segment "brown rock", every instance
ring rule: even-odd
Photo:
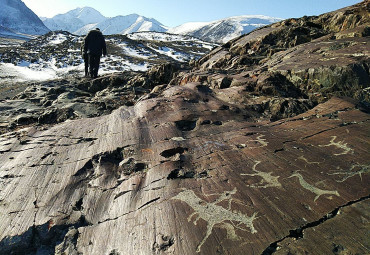
[[[137,74],[127,77],[123,74],[101,77],[91,82],[68,84],[63,81],[32,86],[16,99],[1,101],[1,128],[18,118],[20,124],[0,137],[0,254],[131,254],[307,254],[367,254],[369,249],[368,242],[370,139],[368,96],[369,78],[368,39],[366,35],[368,0],[357,5],[322,16],[287,20],[259,30],[229,42],[198,61],[193,70],[176,70],[167,65],[153,68],[150,72]],[[34,115],[43,119],[48,125],[32,125]],[[96,114],[96,118],[82,118],[89,114]]]

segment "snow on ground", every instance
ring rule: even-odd
[[[51,39],[49,43],[51,45],[55,45],[63,43],[66,39],[67,41],[67,36],[63,34],[58,34],[54,36],[55,37]]]
[[[54,58],[49,61],[42,61],[35,64],[25,61],[21,61],[16,65],[9,63],[0,63],[0,75],[1,83],[10,84],[14,84],[20,82],[26,82],[43,81],[64,78],[70,76],[74,77],[78,76],[82,77],[84,74],[84,63],[81,63],[75,66],[64,65],[63,67],[57,67],[57,63]],[[100,75],[132,70],[135,71],[146,71],[149,67],[147,63],[139,64],[134,64],[120,57],[110,56],[112,57],[102,57],[100,65],[99,74]],[[119,65],[113,66],[112,62],[120,63]]]
[[[184,42],[189,41],[199,41],[200,43],[200,40],[194,37],[188,36],[171,34],[167,33],[151,32],[135,32],[137,33],[132,33],[127,35],[127,37],[133,40],[139,40],[156,41],[167,42],[180,41]]]
[[[32,69],[26,66],[16,66],[12,64],[8,63],[0,63],[0,77],[2,81],[2,83],[13,83],[29,81],[43,81],[57,78],[56,72],[52,69],[48,68],[42,70]]]
[[[174,59],[181,62],[185,62],[188,61],[186,54],[181,53],[174,50],[170,48],[166,47],[161,47],[159,48],[149,47],[153,50],[159,53],[160,54],[165,55]]]
[[[99,74],[107,74],[116,72],[129,71],[146,71],[148,70],[150,66],[149,67],[148,63],[143,62],[142,64],[135,64],[128,61],[121,57],[117,56],[111,56],[107,57],[103,57],[101,60],[100,68],[99,70]],[[114,63],[119,63],[119,65],[115,64],[111,64]]]
[[[129,46],[127,43],[121,43],[116,46],[118,46],[123,49],[124,54],[128,55],[129,56],[144,59],[148,59],[152,57],[155,57],[148,51],[143,50],[145,49],[140,50],[140,51],[130,47]]]
[[[84,76],[84,64],[80,50],[80,45],[83,38],[66,33],[60,32],[54,32],[45,37],[40,37],[40,40],[32,40],[23,45],[19,45],[15,48],[9,47],[9,50],[1,51],[0,56],[0,84],[15,84],[21,82],[33,82],[72,77],[80,77]],[[157,60],[170,61],[168,57],[180,62],[186,62],[193,58],[199,57],[207,52],[205,49],[211,50],[216,44],[204,42],[193,37],[153,32],[142,32],[128,35],[134,41],[128,40],[123,36],[107,39],[107,43],[117,46],[112,53],[108,52],[108,57],[103,57],[100,64],[99,75],[125,71],[147,71],[153,64],[157,64]],[[60,44],[68,41],[68,45],[62,47]]]

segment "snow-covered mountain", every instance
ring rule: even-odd
[[[0,0],[0,28],[0,36],[11,37],[27,37],[27,35],[39,35],[47,33],[49,30],[43,23],[36,14],[29,9],[21,0]]]
[[[84,7],[75,9],[64,14],[57,15],[52,18],[42,18],[45,25],[51,30],[63,30],[74,34],[81,35],[87,34],[88,31],[95,27],[99,27],[102,32],[107,35],[114,34],[126,34],[136,32],[150,31],[163,32],[167,31],[166,27],[156,20],[135,14],[132,14],[124,16],[118,16],[110,18],[105,17],[98,11],[90,7]]]
[[[282,19],[259,15],[249,15],[239,16],[208,22],[194,22],[186,23],[177,27],[169,28],[165,26],[155,19],[149,18],[136,14],[132,14],[124,16],[118,16],[110,18],[106,18],[95,9],[88,7],[84,7],[73,10],[64,14],[60,14],[52,18],[44,19],[45,25],[52,30],[63,30],[78,35],[86,35],[90,29],[97,27],[106,35],[117,34],[127,34],[137,32],[151,31],[156,32],[166,32],[168,33],[193,36],[206,41],[224,43],[236,37],[250,32],[255,29],[281,20]]]
[[[96,24],[107,19],[99,12],[93,8],[89,7],[85,7],[83,8],[78,8],[70,11],[64,14],[59,14],[51,18],[41,18],[46,26],[51,30],[55,31],[58,30],[62,30],[67,31],[73,33],[76,31],[89,24]]]
[[[95,27],[97,27],[105,34],[109,35],[114,34],[127,34],[137,32],[151,31],[160,32],[166,32],[167,28],[161,24],[161,23],[154,19],[147,18],[136,14],[132,14],[124,16],[117,16],[112,18],[108,18],[98,23],[86,25],[78,30],[73,32],[74,34],[81,35],[87,34],[88,31]]]
[[[244,15],[242,16],[237,16],[219,20],[208,22],[194,22],[186,23],[177,27],[172,28],[168,29],[168,33],[187,35],[193,36],[199,38],[203,40],[215,42],[224,43],[243,34],[248,33],[257,28],[277,22],[282,20],[281,19],[260,15]]]

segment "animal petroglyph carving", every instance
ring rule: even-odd
[[[296,177],[299,179],[300,184],[303,188],[308,190],[316,194],[316,196],[314,200],[314,202],[322,195],[327,195],[325,194],[340,196],[338,192],[338,191],[323,190],[312,185],[306,182],[301,174],[297,173],[293,173],[289,178]]]
[[[255,233],[257,232],[253,225],[253,222],[256,218],[257,213],[255,213],[250,217],[238,211],[232,211],[231,208],[232,199],[231,196],[237,192],[236,188],[232,191],[226,191],[220,195],[220,197],[213,202],[209,203],[205,201],[200,198],[191,190],[186,190],[181,192],[171,199],[181,200],[186,203],[195,210],[188,218],[189,223],[195,215],[198,215],[193,222],[196,226],[198,220],[202,219],[207,222],[207,230],[205,236],[198,246],[196,252],[200,252],[202,246],[211,234],[214,227],[218,224],[220,225],[219,227],[226,229],[227,233],[227,238],[236,240],[240,239],[235,230],[238,229],[244,231],[248,229],[242,228],[242,224],[250,229],[251,233]],[[217,204],[225,200],[228,200],[228,207],[227,209]],[[230,221],[231,223],[226,222]]]
[[[320,164],[320,162],[312,162],[307,159],[303,156],[301,156],[296,159],[299,159],[305,161],[306,163],[310,165],[313,164]]]
[[[340,171],[331,173],[328,175],[341,175],[344,177],[340,180],[336,182],[343,182],[352,177],[359,175],[359,176],[362,182],[362,174],[366,174],[370,172],[370,166],[368,165],[367,165],[353,164],[348,171]]]
[[[257,135],[256,139],[252,140],[248,140],[246,144],[240,144],[236,146],[239,148],[246,148],[250,149],[257,148],[267,147],[268,146],[268,142],[263,137],[266,135],[262,135],[262,134],[258,136]],[[247,144],[255,142],[253,143],[256,144],[260,144],[257,146],[250,146]]]
[[[259,143],[262,145],[259,147],[264,147],[268,146],[268,142],[265,141],[267,140],[262,138],[266,135],[260,135],[255,139],[257,140],[251,140]]]
[[[332,136],[332,139],[331,139],[329,144],[325,145],[319,145],[319,147],[325,147],[334,146],[343,150],[345,150],[341,153],[339,153],[333,154],[336,156],[344,155],[349,153],[353,154],[354,152],[354,150],[346,145],[348,144],[343,142],[345,141],[334,142],[337,138],[337,136]]]
[[[283,186],[281,184],[278,180],[280,176],[272,176],[272,172],[264,172],[256,170],[257,165],[261,163],[261,161],[256,161],[252,169],[255,173],[253,174],[242,174],[240,175],[255,176],[259,176],[263,179],[257,184],[247,185],[248,187],[259,188],[279,187],[279,188]]]

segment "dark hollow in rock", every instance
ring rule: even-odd
[[[73,208],[73,210],[78,211],[80,211],[84,208],[82,206],[83,202],[83,198],[82,198],[78,200]]]
[[[176,155],[177,154],[182,154],[189,149],[181,147],[176,147],[178,148],[174,148],[166,150],[160,153],[161,156],[167,158],[169,158]]]
[[[211,124],[211,121],[209,120],[204,120],[199,124],[202,125],[206,125]]]
[[[195,129],[197,120],[179,120],[181,121],[176,121],[175,123],[177,128],[182,131],[190,131]]]
[[[108,254],[111,255],[120,255],[120,253],[115,249],[114,249]]]
[[[171,172],[167,177],[168,180],[176,179],[180,179],[193,178],[195,177],[196,173],[195,171],[186,171],[182,169],[174,169],[176,170],[172,170]]]
[[[136,162],[134,158],[128,158],[120,163],[119,166],[120,167],[122,172],[126,175],[130,175],[133,173],[144,171],[146,168],[146,163]]]
[[[222,125],[222,121],[215,121],[211,124],[218,125]]]

